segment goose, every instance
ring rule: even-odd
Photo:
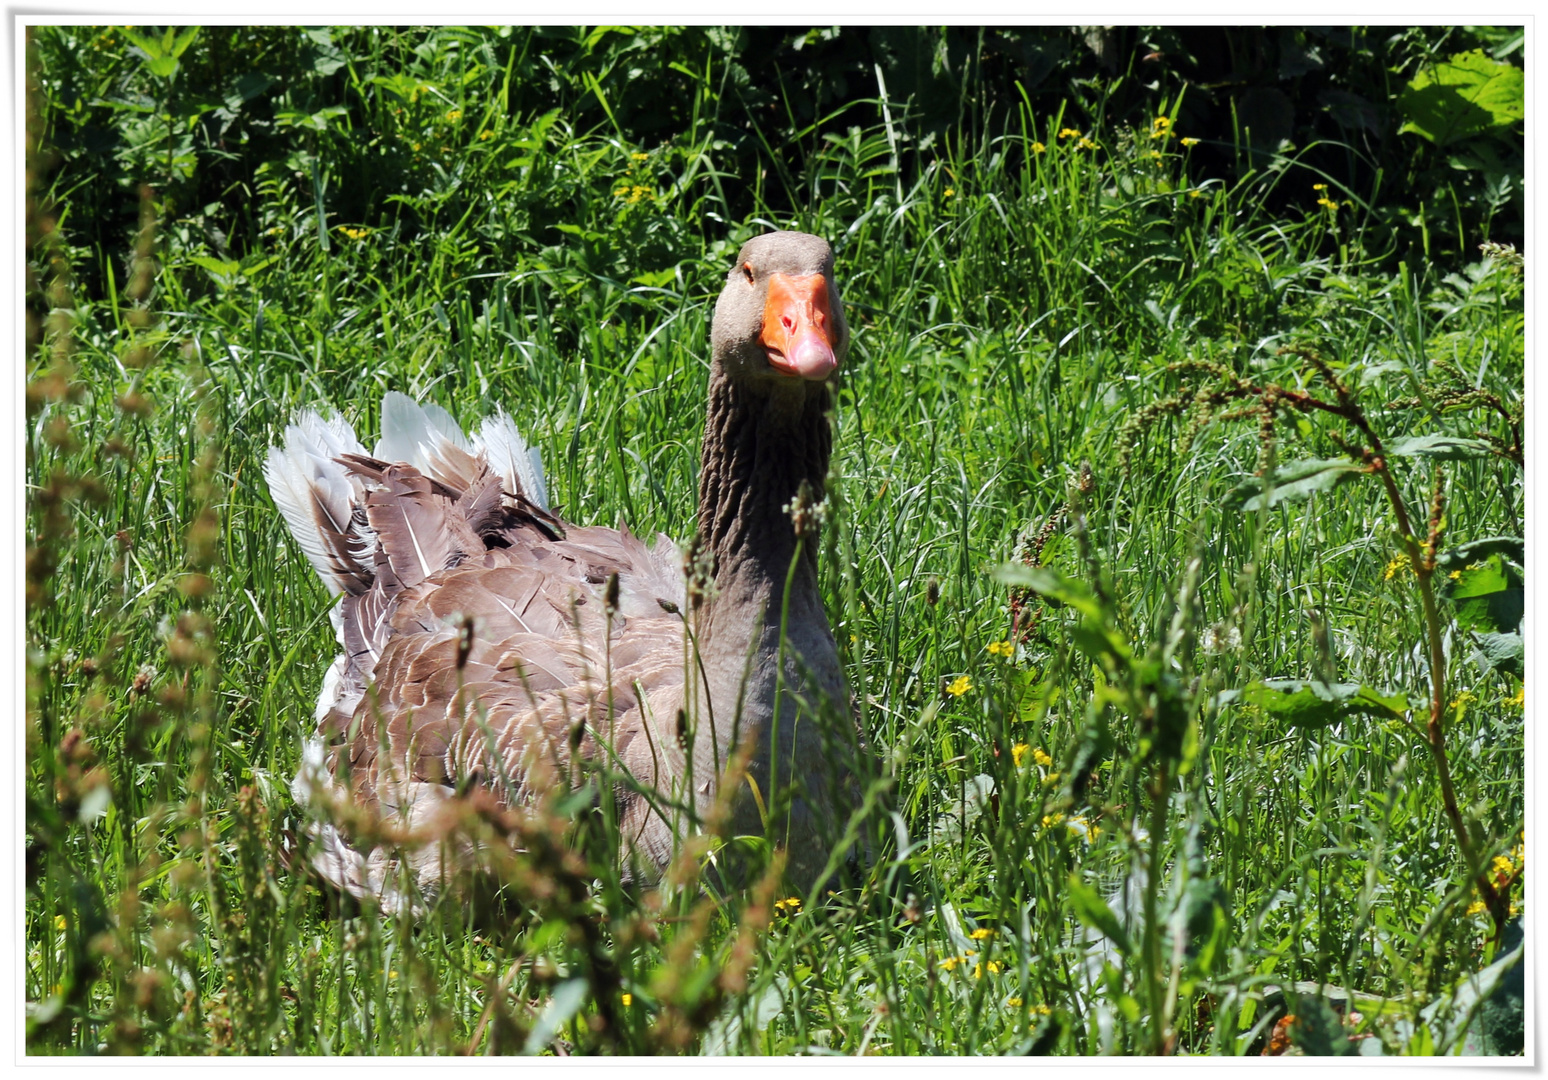
[[[312,812],[310,863],[325,880],[358,897],[372,896],[388,911],[425,908],[444,892],[457,857],[443,845],[385,843],[380,829],[350,829],[362,813],[428,833],[448,801],[480,790],[505,809],[526,806],[587,763],[607,766],[626,878],[657,880],[693,826],[718,806],[729,835],[763,835],[785,851],[785,878],[794,888],[816,888],[852,801],[854,756],[860,751],[844,676],[818,587],[817,536],[832,445],[832,381],[850,345],[829,244],[820,237],[784,230],[755,237],[742,246],[715,305],[695,540],[684,554],[663,535],[649,544],[627,530],[565,524],[550,511],[541,460],[501,409],[467,435],[447,411],[391,391],[381,401],[381,437],[369,455],[345,420],[310,411],[299,414],[266,459],[265,479],[293,537],[330,592],[342,598],[330,613],[341,652],[328,668],[292,792]],[[739,749],[742,772],[725,771]]]

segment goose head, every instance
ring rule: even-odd
[[[755,237],[742,246],[716,306],[712,332],[713,361],[717,371],[742,386],[770,391],[795,383],[826,383],[842,363],[849,345],[849,334],[833,273],[833,253],[828,243],[820,237],[792,231],[778,231]]]

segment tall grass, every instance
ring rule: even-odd
[[[179,179],[175,130],[154,155],[136,229],[119,242],[70,234],[76,159],[32,161],[34,307],[43,314],[30,349],[26,984],[31,1052],[393,1053],[599,1051],[918,1053],[1257,1053],[1288,1009],[1304,1020],[1280,1032],[1308,1051],[1452,1052],[1463,1045],[1470,975],[1508,952],[1474,882],[1501,883],[1506,918],[1519,902],[1524,782],[1520,675],[1478,664],[1447,600],[1444,748],[1472,849],[1460,850],[1423,725],[1430,690],[1424,604],[1382,485],[1365,477],[1243,511],[1228,496],[1300,458],[1338,459],[1350,425],[1323,411],[1282,412],[1268,431],[1262,395],[1330,392],[1306,350],[1355,393],[1384,441],[1438,433],[1505,440],[1443,460],[1444,548],[1522,532],[1523,471],[1498,411],[1520,410],[1525,356],[1520,282],[1506,258],[1390,273],[1366,250],[1360,193],[1319,206],[1318,178],[1285,157],[1229,186],[1197,175],[1167,106],[1149,128],[1074,131],[1059,112],[956,133],[927,149],[898,138],[906,103],[878,94],[819,127],[758,131],[765,168],[753,179],[725,174],[715,113],[731,84],[714,62],[694,74],[693,123],[653,147],[503,107],[514,62],[491,31],[424,33],[417,62],[394,68],[376,35],[342,49],[357,166],[389,170],[398,193],[363,201],[340,160],[339,114],[296,113],[291,158],[266,162],[243,199],[200,213],[161,200]],[[855,344],[842,382],[822,588],[882,782],[856,845],[870,861],[832,893],[788,897],[773,878],[724,892],[688,857],[660,890],[633,893],[607,868],[608,836],[582,803],[556,801],[520,822],[488,809],[467,825],[525,839],[507,864],[512,906],[494,921],[453,899],[418,923],[329,897],[294,862],[305,828],[286,792],[333,644],[326,595],[268,499],[257,463],[295,409],[331,404],[371,439],[384,390],[437,400],[467,425],[499,402],[543,453],[552,499],[570,521],[692,534],[712,298],[736,245],[772,225],[832,239]],[[1319,727],[1225,694],[1276,679],[1363,686],[1409,703],[1394,714],[1334,710]],[[1392,458],[1394,488],[1422,523],[1435,495],[1432,457]],[[1256,408],[1202,412],[1204,361],[1257,388]],[[42,68],[28,147],[44,148],[57,102]],[[1304,191],[1304,210],[1271,218],[1261,208],[1271,187]],[[1327,1024],[1314,986],[1339,986],[1352,1004]],[[98,39],[57,29],[50,56]],[[731,182],[752,185],[754,211],[735,213]],[[790,171],[788,144],[811,148],[809,168]]]

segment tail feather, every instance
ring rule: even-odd
[[[502,478],[508,491],[546,510],[550,509],[547,498],[545,478],[539,450],[529,447],[508,415],[501,409],[492,416],[486,417],[472,440],[474,450],[485,454],[491,466]]]
[[[362,510],[364,487],[337,459],[343,454],[364,452],[348,423],[340,417],[324,418],[314,412],[304,412],[286,429],[283,447],[270,448],[264,470],[270,492],[300,547],[332,593],[359,594],[369,588],[373,578],[372,557],[377,544]]]

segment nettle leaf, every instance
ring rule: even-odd
[[[1516,124],[1524,119],[1524,71],[1519,67],[1492,59],[1479,50],[1455,55],[1448,61],[1422,70],[1398,97],[1397,106],[1408,119],[1399,132],[1418,134],[1440,147],[1496,128]]]
[[[1395,440],[1385,446],[1385,453],[1390,456],[1423,456],[1451,460],[1486,457],[1493,453],[1491,445],[1483,440],[1442,434],[1432,434]]]
[[[1288,502],[1303,500],[1318,492],[1327,491],[1358,476],[1365,467],[1345,459],[1309,459],[1291,463],[1275,469],[1266,477],[1248,477],[1228,498],[1228,503],[1243,511],[1254,511]]]
[[[1403,694],[1386,695],[1364,684],[1275,679],[1256,681],[1242,688],[1223,691],[1216,698],[1220,706],[1238,703],[1257,706],[1267,714],[1283,719],[1293,727],[1320,728],[1351,715],[1367,715],[1382,719],[1403,718],[1410,707]]]
[[[1520,633],[1475,633],[1471,635],[1472,657],[1477,664],[1486,671],[1496,669],[1502,670],[1520,679],[1524,678],[1524,639]]]

